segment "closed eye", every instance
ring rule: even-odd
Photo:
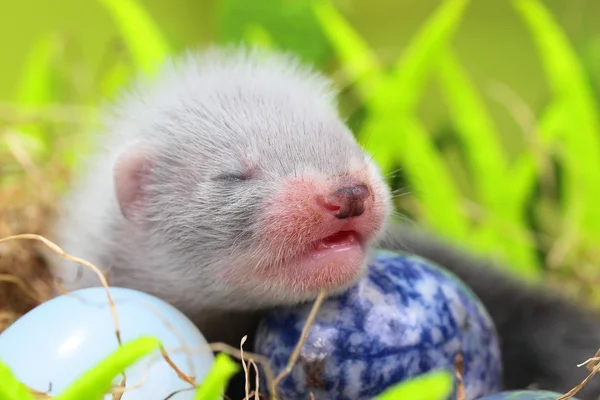
[[[223,173],[225,174],[221,174],[214,177],[213,180],[220,181],[244,181],[249,179],[250,177],[242,173]]]
[[[251,165],[243,161],[240,168],[233,168],[229,171],[225,171],[220,174],[217,174],[212,180],[218,181],[239,182],[244,181],[248,181],[256,177],[258,170],[255,165]]]

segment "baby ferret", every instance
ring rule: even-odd
[[[391,220],[391,194],[371,156],[363,151],[337,112],[335,88],[328,79],[288,54],[243,48],[213,48],[167,62],[156,78],[138,81],[107,110],[98,140],[99,150],[81,166],[83,170],[65,201],[55,238],[65,251],[90,261],[108,273],[112,285],[138,289],[163,299],[187,314],[209,341],[224,341],[238,347],[241,337],[252,332],[262,309],[313,300],[323,287],[333,294],[353,284],[364,272],[373,247],[410,251],[438,263],[456,274],[479,296],[497,325],[502,345],[506,389],[533,385],[556,391],[568,391],[585,377],[587,370],[575,366],[593,355],[600,344],[600,324],[594,315],[543,289],[519,283],[485,261]],[[69,290],[101,284],[95,275],[85,268],[75,280],[77,269],[72,262],[57,260],[55,272]],[[579,395],[582,400],[600,396],[600,384],[593,379]]]

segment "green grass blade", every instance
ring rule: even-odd
[[[469,0],[446,0],[435,12],[418,32],[396,65],[392,74],[385,82],[367,104],[370,110],[369,120],[367,124],[369,130],[364,130],[359,134],[359,139],[366,149],[374,155],[384,174],[391,173],[401,146],[406,146],[402,139],[407,133],[403,130],[375,129],[378,119],[408,118],[414,113],[427,79],[439,56],[451,38]],[[394,125],[381,122],[381,126]],[[406,149],[405,153],[410,153],[412,149]]]
[[[505,189],[514,185],[509,170],[508,161],[491,117],[475,87],[451,51],[447,50],[440,60],[438,71],[439,81],[458,134],[464,149],[464,153],[479,201],[486,210],[487,219],[483,225],[478,228],[475,236],[477,247],[483,250],[501,250],[511,265],[515,265],[522,276],[539,276],[539,270],[534,248],[520,236],[506,234],[505,226],[509,225],[511,231],[526,232],[526,223],[523,217],[526,195]],[[535,179],[535,175],[523,174],[519,179]],[[523,183],[518,187],[530,187]]]
[[[239,366],[231,360],[231,359],[226,353],[220,353],[216,355],[213,366],[198,389],[193,400],[220,400],[225,390],[226,385],[234,374],[239,370]]]
[[[60,38],[54,34],[43,36],[35,43],[28,56],[18,89],[17,99],[18,103],[25,105],[38,105],[46,103],[54,99],[52,92],[53,70],[54,60],[61,45]]]
[[[15,376],[7,365],[0,361],[0,399],[5,400],[35,400],[34,396],[29,391],[26,386],[19,381]]]
[[[538,176],[537,164],[534,156],[529,152],[524,152],[513,164],[506,174],[511,178],[509,184],[505,185],[508,200],[520,206],[512,209],[513,215],[507,217],[506,221],[498,221],[499,232],[503,233],[502,239],[514,248],[508,253],[507,265],[523,278],[530,279],[537,279],[543,277],[540,262],[536,256],[536,247],[524,213],[524,206],[534,191]],[[503,223],[508,222],[508,229],[502,229]]]
[[[84,373],[72,384],[59,395],[55,397],[55,400],[78,400],[83,399],[96,400],[100,400],[110,391],[114,378],[143,357],[160,348],[160,340],[153,337],[141,337],[124,344],[99,363],[89,370]]]
[[[161,32],[159,27],[155,23],[139,1],[135,0],[99,0],[111,14],[121,33],[133,57],[136,64],[146,73],[151,73],[155,71],[159,65],[170,53],[170,47],[168,42]]]
[[[411,112],[416,107],[425,84],[429,76],[453,35],[470,0],[446,0],[442,4],[420,29],[396,64],[391,81],[387,83],[380,98],[384,107],[386,102],[393,101],[396,109],[402,112]]]
[[[438,72],[441,88],[461,142],[464,148],[469,167],[480,201],[487,206],[501,206],[495,202],[502,201],[504,189],[502,183],[506,177],[508,163],[499,139],[499,135],[487,110],[475,87],[465,73],[451,51],[447,51],[440,61]],[[498,211],[504,211],[499,207]]]
[[[561,167],[565,169],[562,186],[561,200],[563,204],[562,235],[570,235],[574,232],[582,231],[582,226],[586,217],[586,208],[593,207],[593,202],[586,198],[586,188],[579,188],[580,182],[577,175],[578,163],[577,153],[573,154],[570,146],[555,147],[556,142],[564,132],[570,132],[572,124],[569,111],[569,105],[564,103],[569,100],[558,98],[551,103],[538,123],[538,129],[541,141],[546,150],[546,154],[551,154],[552,148],[561,161]]]
[[[420,197],[425,219],[438,230],[457,240],[464,238],[468,230],[467,221],[462,215],[460,194],[455,183],[444,165],[444,161],[431,140],[413,116],[427,79],[452,36],[468,3],[468,0],[446,0],[435,12],[418,32],[395,67],[391,76],[386,79],[385,83],[367,103],[370,113],[365,124],[365,129],[360,132],[359,139],[368,152],[371,153],[385,175],[389,174],[398,163],[407,169],[411,189],[415,188]]]
[[[544,5],[537,0],[517,0],[514,5],[529,28],[537,46],[545,69],[546,75],[554,93],[555,99],[564,111],[563,117],[569,121],[569,126],[564,125],[556,133],[555,139],[560,140],[564,148],[562,159],[565,169],[565,182],[564,186],[565,212],[574,218],[573,223],[580,228],[597,233],[600,232],[600,209],[596,204],[600,196],[600,176],[597,172],[597,167],[600,163],[600,127],[598,111],[600,109],[593,95],[592,89],[588,84],[583,68],[565,35]]]
[[[569,43],[567,37],[548,10],[539,0],[514,0],[515,7],[526,23],[537,45],[550,84],[557,95],[565,95],[577,93],[580,100],[586,102],[581,107],[593,107],[595,103],[590,89],[586,84],[584,76],[584,69],[580,63],[576,53]],[[586,123],[598,125],[598,115],[594,113],[586,119]]]
[[[110,97],[119,91],[131,76],[134,71],[131,70],[130,65],[120,58],[104,73],[99,84],[99,89],[104,96]]]
[[[453,375],[447,371],[443,370],[430,372],[410,379],[400,383],[388,389],[381,394],[374,398],[374,400],[401,400],[405,399],[416,400],[444,400],[450,397],[453,386]]]
[[[26,107],[32,107],[39,106],[54,101],[56,96],[54,90],[55,79],[54,70],[57,55],[61,46],[60,36],[54,34],[42,36],[35,44],[29,53],[20,80],[17,90],[16,101],[18,104]],[[49,151],[52,144],[51,138],[44,134],[43,130],[38,124],[30,123],[15,127],[20,134],[19,138],[32,154],[43,154]]]
[[[364,99],[368,99],[377,91],[381,88],[385,79],[376,56],[359,34],[329,0],[318,0],[312,2],[313,9],[318,19],[325,34],[331,43],[342,63],[344,70],[351,81],[355,83],[358,90]]]
[[[249,24],[245,29],[245,33],[244,35],[246,39],[251,45],[265,49],[274,49],[275,45],[273,39],[270,34],[269,31],[262,26],[258,24]]]
[[[454,240],[464,240],[468,231],[467,223],[462,211],[461,202],[461,197],[444,162],[430,140],[425,130],[414,117],[403,120],[396,119],[388,121],[399,125],[380,125],[394,130],[399,129],[403,134],[400,145],[401,153],[396,154],[402,161],[402,167],[411,185],[411,190],[419,201],[423,220],[428,225],[436,231],[446,235]]]
[[[509,192],[509,197],[519,204],[524,204],[527,196],[529,196],[533,190],[536,183],[537,173],[537,166],[534,157],[531,153],[527,152],[515,161],[508,173],[511,178],[511,185],[506,187]]]
[[[586,73],[591,83],[597,99],[600,98],[600,77],[598,73],[600,70],[600,36],[596,36],[589,41],[586,47],[584,57],[584,64],[586,69]]]
[[[256,2],[244,0],[219,0],[214,15],[216,19],[216,34],[220,43],[236,43],[244,42],[251,37],[252,41],[257,38],[262,41],[263,32],[256,32],[257,27],[270,36],[271,45],[276,48],[292,52],[303,61],[318,66],[331,52],[330,46],[313,12],[309,1],[269,0],[263,0]]]

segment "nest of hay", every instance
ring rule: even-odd
[[[26,240],[14,240],[5,242],[0,245],[0,333],[22,315],[53,296],[54,286],[49,270],[49,264],[43,253],[42,248],[36,241]],[[47,196],[48,192],[35,185],[24,184],[22,185],[11,185],[7,188],[0,189],[0,238],[23,233],[33,233],[43,235],[49,235],[50,222],[55,214],[55,196]]]

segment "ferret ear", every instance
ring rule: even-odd
[[[147,143],[143,142],[137,142],[125,148],[118,157],[114,167],[113,174],[117,201],[123,216],[130,221],[135,222],[144,204],[145,196],[145,186],[152,163],[153,154],[151,146]]]

